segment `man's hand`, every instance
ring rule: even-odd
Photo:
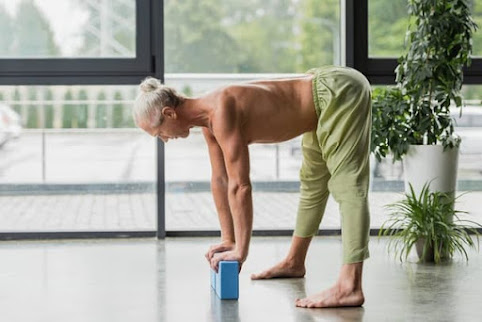
[[[223,241],[219,244],[211,246],[205,256],[209,263],[213,257],[215,253],[230,251],[235,249],[235,243],[231,241]]]
[[[213,257],[211,258],[210,263],[211,268],[216,272],[218,272],[218,265],[220,261],[238,261],[239,265],[239,271],[241,271],[241,269],[242,265],[245,260],[245,256],[243,256],[238,252],[235,250],[231,251],[228,251],[220,253],[215,253]]]

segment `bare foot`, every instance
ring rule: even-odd
[[[295,303],[297,307],[314,308],[339,307],[348,307],[359,306],[363,305],[364,301],[364,296],[362,290],[344,289],[340,285],[336,285],[329,289],[317,294],[308,297],[303,299],[296,299]]]
[[[264,279],[279,278],[299,278],[304,276],[306,271],[304,265],[299,266],[291,263],[287,261],[283,261],[269,269],[258,274],[252,274],[251,277],[252,280]]]

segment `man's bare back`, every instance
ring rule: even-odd
[[[234,118],[235,127],[239,127],[245,144],[260,143],[273,143],[286,141],[316,128],[317,118],[312,93],[312,75],[308,75],[298,78],[256,81],[246,83],[227,86],[210,93],[200,99],[214,110],[211,122],[210,131],[216,136],[214,129],[222,123],[226,122],[226,118]]]

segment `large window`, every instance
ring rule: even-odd
[[[310,68],[325,64],[340,64],[340,7],[339,0],[308,0],[294,1],[288,0],[274,1],[252,0],[245,1],[237,0],[233,1],[211,0],[202,1],[192,0],[181,1],[166,0],[164,9],[165,41],[165,73],[288,73],[303,72]]]
[[[157,152],[158,142],[135,127],[130,113],[140,80],[148,76],[163,77],[163,55],[162,0],[106,0],[86,1],[22,0],[14,1],[0,0],[0,120],[0,234],[2,238],[84,237],[107,236],[156,236],[158,205],[157,185],[158,171]]]
[[[156,231],[156,141],[132,126],[131,108],[136,90],[136,86],[5,86],[0,89],[0,232],[68,232],[131,231]]]
[[[408,0],[392,0],[389,2],[382,0],[368,0],[368,22],[369,57],[398,57],[403,52],[404,48],[405,33],[409,24],[407,9]],[[472,10],[472,16],[475,22],[482,27],[482,0],[472,0],[470,3]],[[482,33],[476,32],[473,38],[473,56],[478,57],[482,56]]]
[[[153,75],[160,67],[160,42],[151,42],[151,35],[162,40],[162,30],[159,26],[163,9],[158,1],[119,0],[78,1],[28,0],[12,1],[0,0],[0,69],[1,73],[0,84],[7,85],[20,84],[68,84],[135,83],[147,75]]]
[[[410,22],[407,9],[408,1],[402,0],[387,1],[377,0],[344,0],[346,7],[346,61],[348,65],[362,71],[373,84],[393,84],[395,80],[395,69],[397,65],[397,58],[402,54],[406,33],[406,29]],[[482,37],[479,30],[473,36],[473,58],[471,66],[464,69],[464,84],[482,84],[482,62],[481,55]],[[480,28],[482,20],[482,0],[472,0],[468,2],[472,9],[473,18]]]
[[[153,237],[156,228],[160,233],[182,231],[217,230],[219,226],[210,188],[211,170],[206,146],[199,130],[194,130],[187,140],[172,141],[165,146],[133,126],[130,111],[140,81],[147,76],[155,76],[188,95],[199,95],[225,84],[263,78],[291,76],[324,64],[347,65],[362,71],[374,85],[393,83],[396,59],[402,51],[407,19],[404,0],[385,1],[379,0],[283,0],[279,1],[241,0],[230,1],[214,0],[96,0],[77,1],[31,0],[0,0],[0,175],[0,235],[6,232],[123,232],[123,237],[137,231]],[[254,191],[254,230],[285,230],[294,228],[299,192],[298,174],[301,163],[300,137],[287,142],[270,145],[259,144],[250,146],[251,175]],[[458,129],[463,138],[459,171],[459,191],[472,191],[467,196],[478,196],[481,190],[479,136],[480,87],[475,85],[465,85],[464,92],[469,107]],[[387,160],[379,165],[372,160],[371,201],[372,227],[378,226],[384,212],[383,205],[397,198],[402,189],[403,167]],[[482,35],[479,29],[474,36],[474,60],[464,79],[466,84],[478,84],[482,83]],[[337,204],[330,198],[321,228],[340,228]],[[474,18],[482,27],[482,0],[473,0]],[[477,207],[468,199],[464,210],[476,213]]]
[[[268,1],[253,0],[247,1],[223,1],[219,0],[199,1],[190,0],[182,2],[167,0],[165,4],[165,61],[166,83],[189,95],[197,95],[227,84],[262,78],[290,76],[324,64],[341,64],[340,2],[336,0]],[[210,189],[211,169],[206,145],[201,131],[192,131],[189,139],[172,141],[165,146],[166,210],[166,231],[193,230],[219,230],[218,219]],[[253,186],[254,230],[282,230],[293,229],[295,222],[299,188],[299,171],[301,164],[300,137],[287,142],[272,145],[256,144],[249,147],[250,153],[251,179]],[[335,221],[332,226],[340,226]]]
[[[0,0],[0,18],[3,24],[0,51],[0,58],[35,58],[82,57],[135,57],[136,53],[135,43],[136,31],[135,1],[65,1],[46,0],[22,1]]]

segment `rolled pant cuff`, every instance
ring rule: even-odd
[[[343,257],[343,264],[351,264],[355,263],[362,262],[370,257],[369,251],[368,248],[359,251],[351,252],[349,253],[351,254],[344,254]]]

